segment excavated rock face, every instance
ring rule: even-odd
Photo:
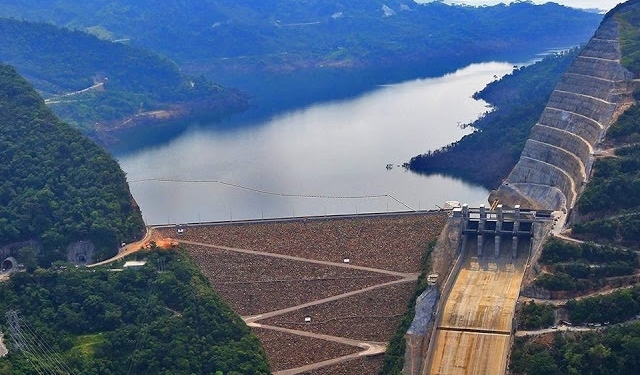
[[[519,161],[502,185],[490,194],[489,201],[497,199],[506,206],[520,204],[523,208],[557,210],[571,209],[589,174],[593,160],[593,151],[602,139],[608,126],[613,122],[616,111],[621,105],[631,100],[633,88],[633,74],[620,65],[621,56],[618,23],[610,16],[600,27],[585,48],[572,64],[552,94],[538,122],[533,128]]]

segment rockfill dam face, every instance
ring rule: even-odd
[[[632,101],[633,83],[633,74],[620,64],[621,56],[618,23],[610,16],[601,26],[570,67],[554,90],[538,122],[533,128],[519,161],[500,187],[490,194],[489,200],[493,203],[496,199],[503,204],[510,207],[520,204],[523,208],[566,211],[571,209],[589,175],[594,157],[594,150],[604,137],[607,128],[615,119],[620,107]]]

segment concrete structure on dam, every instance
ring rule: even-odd
[[[545,233],[545,223],[552,223],[550,211],[532,211],[518,208],[508,209],[498,206],[491,209],[486,207],[470,208],[466,205],[454,210],[437,246],[444,246],[444,251],[455,252],[457,256],[450,274],[440,285],[442,297],[435,307],[434,318],[429,324],[429,330],[423,333],[424,343],[418,343],[415,334],[408,338],[412,344],[408,348],[409,353],[403,373],[409,375],[436,374],[495,374],[504,373],[514,325],[513,320],[521,283],[533,250],[539,248]],[[420,352],[421,364],[415,363],[416,350]]]
[[[542,214],[545,219],[550,217],[548,212],[540,212],[522,211],[518,204],[511,210],[505,210],[502,205],[497,205],[496,210],[489,210],[483,205],[476,209],[471,209],[465,205],[461,208],[453,211],[453,215],[463,217],[461,222],[463,237],[462,249],[468,247],[466,243],[470,237],[475,237],[476,247],[475,255],[480,258],[488,253],[499,259],[507,250],[513,259],[517,259],[520,237],[533,237],[533,224],[538,214]],[[511,242],[507,249],[504,248],[505,243],[504,239]],[[492,245],[492,249],[488,249],[487,242]]]
[[[571,65],[553,92],[538,122],[533,129],[517,164],[503,183],[488,199],[492,202],[496,200],[512,208],[518,204],[525,208],[568,211],[572,207],[589,175],[593,162],[594,152],[609,126],[613,122],[621,107],[633,100],[631,94],[633,90],[633,74],[620,65],[621,56],[618,23],[611,17],[604,22],[584,49]]]

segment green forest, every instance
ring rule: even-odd
[[[640,285],[607,294],[576,300],[569,300],[566,305],[569,321],[575,325],[599,327],[586,332],[556,332],[551,341],[546,338],[537,340],[536,336],[526,337],[516,337],[512,351],[509,369],[513,374],[544,375],[576,374],[577,375],[636,374],[639,363],[637,353],[640,348],[640,323],[636,321],[628,323],[640,314]],[[518,322],[536,323],[550,315],[551,319],[545,323],[553,322],[553,307],[528,302],[518,318]],[[534,329],[545,326],[533,324],[526,327]]]
[[[74,241],[89,240],[96,245],[99,257],[104,258],[113,254],[121,242],[130,242],[142,236],[144,227],[140,211],[130,194],[125,175],[115,160],[104,150],[86,138],[78,131],[63,123],[52,113],[32,86],[9,65],[0,65],[0,246],[30,240],[37,240],[43,248],[27,250],[31,258],[36,257],[39,264],[48,265],[53,261],[66,258],[66,247]]]
[[[534,284],[545,289],[552,291],[581,292],[596,289],[605,284],[607,278],[633,275],[637,270],[639,263],[638,255],[630,249],[589,243],[575,244],[551,238],[545,243],[542,252],[539,262],[546,267],[547,272],[537,277]]]
[[[193,115],[221,117],[233,112],[244,110],[248,105],[247,96],[238,92],[215,84],[203,77],[189,77],[182,74],[177,64],[155,53],[121,43],[106,41],[83,32],[64,29],[48,24],[20,21],[13,19],[0,19],[0,60],[15,67],[21,74],[31,82],[59,117],[96,139],[101,139],[105,131],[127,126],[126,120],[140,113],[157,110],[166,110],[176,112],[182,117]],[[95,88],[77,93],[93,86]]]
[[[72,373],[86,375],[156,374],[162,375],[265,375],[270,373],[265,354],[256,338],[242,321],[218,296],[185,251],[163,250],[138,255],[148,261],[144,267],[115,272],[105,269],[77,269],[61,263],[51,269],[28,273],[24,272],[13,275],[8,282],[0,283],[0,316],[4,317],[9,310],[17,311],[24,340],[16,341],[3,326],[10,351],[8,356],[0,359],[0,375],[37,375],[36,365],[47,362],[52,363],[54,357]],[[49,347],[47,356],[34,349],[36,341]],[[17,350],[17,343],[23,344],[23,351]]]
[[[551,343],[538,341],[534,338],[521,337],[515,339],[514,347],[511,355],[510,370],[513,374],[532,375],[633,375],[637,374],[640,366],[640,359],[637,354],[640,350],[640,323],[636,322],[631,324],[607,328],[606,330],[581,333],[556,333]]]
[[[494,109],[471,124],[475,131],[459,140],[437,150],[431,150],[424,154],[413,157],[406,165],[412,171],[425,174],[441,174],[450,175],[483,185],[488,188],[496,188],[517,162],[523,149],[531,129],[536,123],[556,85],[573,60],[580,53],[578,48],[566,52],[553,54],[532,65],[517,68],[510,74],[489,84],[482,90],[474,95],[474,98],[483,100],[489,103]]]

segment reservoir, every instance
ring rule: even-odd
[[[181,134],[172,140],[129,153],[116,156],[127,175],[133,195],[140,206],[147,224],[180,223],[397,211],[436,209],[451,199],[475,205],[486,203],[488,190],[447,176],[423,176],[406,171],[401,165],[415,155],[436,149],[459,139],[472,130],[461,126],[474,120],[488,109],[485,102],[472,99],[472,94],[494,79],[512,71],[513,63],[488,62],[468,66],[444,76],[381,86],[365,94],[337,101],[311,105],[304,108],[276,114],[248,126],[234,127],[193,123]]]

